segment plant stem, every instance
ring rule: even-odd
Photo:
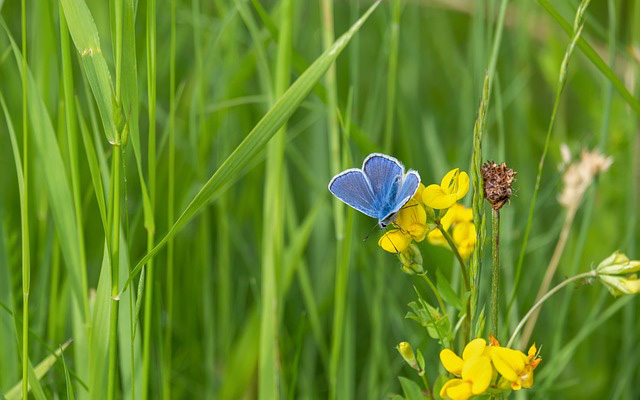
[[[111,400],[115,399],[116,380],[117,368],[117,349],[118,301],[119,254],[120,206],[120,171],[121,149],[119,145],[114,145],[112,159],[112,189],[111,196],[112,206],[111,208],[112,212],[111,235],[112,239],[111,270],[111,297],[109,349],[108,394],[107,398]]]
[[[427,392],[430,399],[433,399],[433,394],[431,389],[428,383],[428,381],[425,375],[425,371],[419,371],[419,376],[420,376],[425,387]]]
[[[497,338],[498,334],[499,314],[499,296],[500,274],[499,238],[500,220],[500,210],[492,210],[492,259],[493,263],[492,276],[491,305],[491,320],[493,333]]]
[[[169,107],[169,138],[168,183],[167,216],[168,223],[172,224],[174,220],[175,182],[175,114],[176,110],[175,97],[175,79],[176,69],[175,65],[176,51],[176,0],[171,0],[171,18],[170,51],[169,70],[170,68],[169,98],[170,102]],[[169,239],[167,247],[167,324],[165,332],[164,352],[165,360],[163,380],[163,398],[167,400],[171,398],[171,346],[173,318],[174,267],[173,263],[174,247],[174,241]]]
[[[151,214],[155,209],[156,175],[156,0],[147,0],[146,40],[147,71],[149,136],[148,141],[148,179]],[[147,264],[144,319],[142,361],[142,400],[148,400],[151,340],[151,321],[153,297],[153,291],[155,284],[153,262],[152,257]],[[154,231],[147,230],[147,253],[154,247]]]
[[[583,273],[582,273],[566,279],[546,293],[543,297],[541,297],[520,321],[516,327],[513,333],[506,346],[506,347],[510,347],[513,343],[517,335],[527,321],[536,310],[541,307],[543,303],[547,300],[554,294],[564,287],[573,282],[585,278],[593,278],[597,277],[597,272],[593,270]]]
[[[438,223],[437,226],[441,233],[442,233],[459,262],[463,277],[466,292],[471,292],[471,289],[467,269],[463,259],[458,250],[452,238],[448,232],[444,229],[440,223]],[[470,339],[471,324],[470,321],[471,313],[471,309],[470,296],[466,296],[466,309],[467,317],[465,320],[465,340],[467,343]]]
[[[28,393],[29,383],[28,376],[28,332],[30,277],[30,243],[29,238],[28,195],[29,179],[28,168],[29,162],[28,153],[29,137],[28,132],[27,87],[27,60],[26,31],[26,0],[22,0],[21,5],[22,66],[22,70],[23,146],[23,177],[24,183],[22,192],[21,213],[22,267],[23,307],[22,352],[22,391],[23,399],[28,399]]]
[[[424,274],[419,274],[427,283],[430,287],[434,293],[441,308],[444,314],[445,312],[446,314],[446,309],[443,301],[436,287],[429,277],[428,277],[426,273],[422,273]]]

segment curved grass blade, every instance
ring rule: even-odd
[[[233,152],[223,163],[190,203],[170,229],[152,250],[140,260],[132,271],[122,291],[127,287],[143,266],[152,257],[178,232],[196,215],[198,211],[208,203],[236,174],[240,173],[244,166],[262,149],[278,130],[291,116],[321,78],[356,33],[379,4],[381,0],[378,0],[366,11],[360,19],[329,48],[294,82]]]
[[[113,145],[116,141],[116,131],[114,105],[114,95],[113,86],[109,70],[101,49],[97,28],[89,9],[83,0],[60,0],[73,41],[79,54],[82,65],[98,106],[107,139]]]

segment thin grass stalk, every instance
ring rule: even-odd
[[[146,21],[146,43],[147,77],[148,115],[148,179],[149,195],[152,217],[155,209],[156,195],[156,80],[156,0],[147,0]],[[155,285],[154,260],[150,258],[146,266],[147,272],[145,277],[146,281],[143,335],[142,366],[142,400],[149,399],[151,344],[153,290]],[[154,230],[147,229],[147,253],[154,247]]]
[[[170,54],[169,59],[169,133],[168,156],[168,188],[167,211],[167,220],[170,225],[174,221],[175,195],[175,117],[176,107],[175,90],[176,68],[175,64],[176,50],[176,0],[171,0]],[[174,242],[171,238],[167,244],[167,281],[166,285],[167,305],[167,323],[165,331],[164,344],[164,352],[163,399],[167,400],[171,398],[171,376],[172,352],[171,345],[173,321],[174,277]]]
[[[491,323],[494,336],[498,337],[499,315],[499,298],[500,276],[500,255],[499,250],[500,232],[499,234],[500,226],[500,210],[492,209],[492,271],[491,294]]]
[[[401,0],[393,0],[392,7],[392,18],[390,27],[391,28],[388,61],[387,84],[386,115],[383,148],[386,153],[392,153],[395,106],[396,88],[398,62],[399,41],[400,31],[400,22],[402,10],[402,5]]]
[[[29,204],[29,144],[28,123],[27,100],[27,49],[26,26],[26,0],[22,0],[21,5],[21,29],[22,51],[22,89],[23,143],[23,178],[24,184],[22,189],[21,210],[22,266],[23,308],[22,343],[22,391],[23,399],[28,399],[29,381],[28,371],[29,361],[28,355],[29,345],[29,303],[30,281],[30,250],[29,227],[29,214],[28,210]]]
[[[591,278],[595,278],[597,274],[595,270],[594,270],[579,274],[572,277],[566,279],[559,284],[553,288],[537,301],[525,315],[520,321],[516,327],[506,346],[507,348],[511,347],[515,339],[522,328],[527,321],[536,310],[541,307],[543,303],[561,289],[571,283],[579,280]]]
[[[123,0],[114,0],[115,42],[114,46],[115,54],[115,68],[116,72],[115,99],[117,105],[116,116],[116,123],[115,142],[112,146],[112,189],[110,194],[111,202],[111,243],[112,247],[111,262],[111,293],[109,351],[108,388],[107,397],[110,400],[116,399],[118,367],[118,329],[119,293],[118,288],[120,256],[120,223],[121,191],[120,185],[121,175],[121,154],[122,126],[123,126],[121,105],[122,57],[123,9]]]
[[[516,296],[519,286],[524,259],[529,236],[531,229],[536,202],[541,182],[542,173],[557,113],[559,106],[562,93],[566,83],[567,77],[568,64],[574,49],[580,38],[584,24],[584,14],[591,0],[582,0],[575,17],[573,35],[570,43],[566,51],[562,62],[556,90],[555,98],[551,116],[546,135],[543,151],[539,162],[534,191],[531,200],[528,218],[518,260],[512,293],[510,299],[507,309],[506,318],[508,318]]]
[[[111,248],[112,252],[111,257],[111,291],[110,320],[109,350],[108,381],[108,387],[107,398],[111,400],[115,399],[116,395],[117,367],[118,360],[117,359],[117,334],[119,299],[118,285],[119,269],[120,247],[120,239],[119,235],[120,227],[120,175],[121,153],[119,145],[113,145],[112,164],[111,205]]]

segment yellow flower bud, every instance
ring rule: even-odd
[[[418,363],[416,359],[415,354],[410,344],[406,341],[398,344],[396,348],[406,362],[413,368],[417,370],[420,370]]]
[[[610,256],[608,257],[600,263],[596,269],[599,274],[605,274],[609,275],[624,274],[640,271],[640,261],[631,261],[624,253],[615,252]]]

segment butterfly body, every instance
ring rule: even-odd
[[[379,153],[373,153],[366,157],[361,169],[355,168],[346,170],[333,177],[328,186],[330,192],[346,204],[370,217],[377,219],[381,230],[394,221],[397,213],[411,198],[417,190],[420,183],[420,176],[416,171],[410,170],[405,174],[404,166],[393,157]]]

